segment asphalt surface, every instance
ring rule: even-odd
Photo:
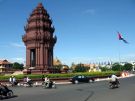
[[[57,84],[57,88],[55,89],[43,89],[41,86],[37,87],[13,87],[9,88],[12,89],[15,95],[14,97],[6,99],[3,100],[6,101],[135,101],[135,76],[131,77],[122,79],[123,78],[119,79],[121,84],[120,87],[120,88],[113,89],[109,89],[108,81],[101,81],[93,83],[74,84]]]

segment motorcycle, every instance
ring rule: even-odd
[[[119,88],[120,87],[120,83],[117,79],[116,81],[110,81],[109,83],[109,87],[110,89]]]
[[[10,98],[14,95],[12,90],[11,90],[6,86],[4,86],[0,88],[0,99],[6,98]]]
[[[25,87],[33,87],[33,81],[31,80],[27,82],[24,82],[23,85]]]
[[[19,82],[15,81],[16,82],[10,82],[12,87],[13,87],[17,86]]]
[[[56,90],[56,83],[53,81],[49,81],[51,82],[43,82],[42,85],[43,88],[55,88]]]

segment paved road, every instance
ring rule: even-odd
[[[16,87],[11,88],[17,96],[17,97],[12,98],[8,99],[4,99],[4,101],[135,101],[135,77],[132,77],[128,78],[120,79],[121,84],[120,88],[116,89],[109,89],[108,85],[108,81],[103,81],[92,83],[77,84],[73,84],[57,85],[57,89],[44,89],[41,87],[34,87],[30,88],[24,87]]]

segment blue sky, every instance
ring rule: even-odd
[[[22,36],[25,33],[24,28],[30,15],[33,9],[35,9],[38,3],[42,2],[44,6],[47,10],[51,17],[56,30],[55,30],[54,34],[56,35],[58,39],[55,45],[54,50],[54,58],[58,57],[57,58],[61,60],[63,64],[71,65],[72,62],[77,63],[91,63],[95,62],[114,61],[134,61],[135,59],[135,19],[135,0],[0,0],[0,55],[0,59],[7,59],[11,61],[25,62],[25,47],[22,41]],[[118,30],[122,35],[130,44],[126,44],[118,39],[117,32]]]

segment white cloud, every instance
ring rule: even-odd
[[[25,64],[26,61],[25,58],[20,57],[16,57],[14,58],[6,58],[6,59],[6,61],[7,60],[12,63],[16,62]],[[5,58],[0,58],[0,60],[4,60]]]
[[[125,57],[135,57],[135,53],[133,53],[125,55]]]
[[[12,62],[17,62],[25,64],[25,59],[21,57],[17,57],[15,58],[8,59]]]
[[[10,45],[14,47],[20,48],[24,48],[25,47],[23,43],[11,43]]]
[[[3,48],[13,47],[20,48],[24,48],[26,46],[22,43],[10,43],[8,44],[7,44],[3,45],[5,44],[0,44],[0,47]]]

